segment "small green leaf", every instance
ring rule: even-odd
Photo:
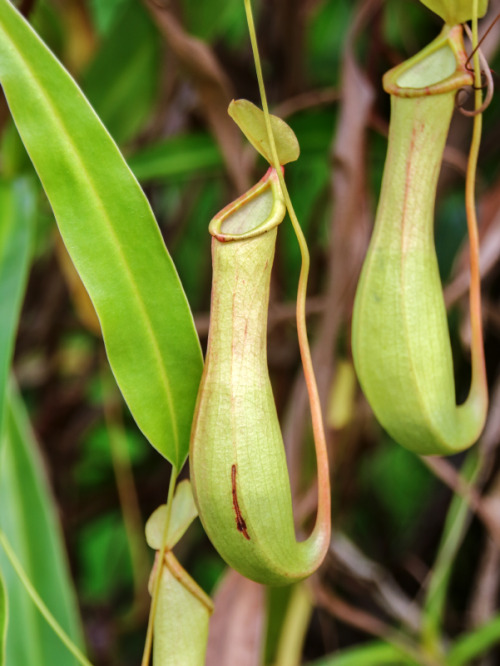
[[[448,25],[456,25],[473,19],[473,0],[420,0],[423,4],[441,17]],[[488,0],[478,0],[478,18],[484,16],[487,10]]]
[[[18,319],[28,273],[31,242],[33,233],[35,209],[35,191],[32,183],[27,180],[20,180],[9,183],[0,181],[0,345],[0,434],[2,431],[7,383]]]
[[[167,251],[147,200],[111,138],[74,82],[9,1],[0,0],[0,81],[21,137],[36,168],[57,219],[63,240],[89,294],[99,317],[110,364],[119,386],[138,425],[151,443],[179,470],[188,454],[189,437],[197,390],[202,370],[202,356],[191,313],[175,268]]]
[[[153,662],[154,666],[204,666],[207,646],[209,619],[214,607],[210,599],[180,565],[172,553],[168,553],[162,566],[160,588],[154,624],[154,633]]]
[[[194,519],[199,515],[193,497],[191,485],[189,480],[184,480],[178,484],[174,495],[166,544],[168,549],[172,549],[182,537]],[[156,509],[147,522],[146,527],[146,539],[150,547],[156,550],[160,550],[162,545],[163,536],[163,532],[166,516],[166,505],[162,505]]]
[[[5,666],[6,662],[6,641],[8,621],[8,602],[6,590],[2,574],[0,570],[0,666]]]
[[[273,166],[272,150],[269,144],[264,115],[262,110],[246,99],[232,100],[227,111],[256,150]],[[281,165],[297,160],[300,154],[300,147],[297,139],[293,131],[287,123],[277,116],[270,115],[272,129],[276,145],[279,161]]]

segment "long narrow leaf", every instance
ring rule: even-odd
[[[182,135],[173,137],[137,152],[128,159],[129,166],[140,181],[145,181],[153,179],[181,178],[202,172],[213,176],[215,171],[222,171],[224,163],[219,149],[213,138],[208,134],[199,133]]]
[[[88,99],[115,140],[120,144],[134,136],[150,113],[158,87],[160,55],[160,36],[143,4],[134,0],[128,0],[122,7],[91,64],[83,77],[82,86]]]
[[[120,388],[137,423],[151,443],[179,469],[187,457],[192,416],[202,366],[202,357],[191,314],[176,271],[167,252],[148,202],[113,141],[72,79],[8,0],[0,0],[0,80],[16,124],[48,196],[70,255],[91,297],[99,317],[110,363]]]
[[[5,666],[6,652],[6,635],[8,623],[8,603],[4,580],[0,570],[0,666]]]
[[[500,643],[500,615],[497,615],[482,626],[458,638],[449,652],[447,656],[447,666],[466,666],[483,653]]]
[[[31,582],[51,612],[66,632],[79,647],[83,643],[76,604],[65,557],[56,512],[44,473],[42,462],[30,428],[28,418],[20,398],[12,390],[7,406],[4,434],[4,443],[0,456],[0,527],[7,537]],[[72,666],[77,664],[37,610],[2,551],[0,555],[0,568],[4,575],[9,604],[10,621],[7,629],[6,664],[13,665],[46,666],[51,663]]]
[[[448,511],[441,541],[436,559],[432,569],[423,610],[423,623],[422,634],[427,645],[434,646],[439,639],[445,609],[449,583],[454,563],[470,522],[470,511],[467,499],[456,494],[452,500]],[[461,470],[461,474],[468,483],[473,483],[480,470],[480,458],[474,449],[467,456]]]
[[[312,663],[311,666],[416,666],[416,664],[396,648],[388,644],[380,642],[374,642],[369,644],[344,650],[338,653]]]
[[[2,431],[7,381],[13,348],[19,313],[27,277],[35,209],[35,194],[33,185],[27,180],[0,183],[0,434]]]

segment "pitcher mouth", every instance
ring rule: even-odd
[[[473,75],[466,67],[466,54],[463,44],[463,30],[461,24],[451,27],[446,24],[439,36],[424,49],[408,60],[387,72],[383,78],[383,87],[386,92],[397,97],[412,98],[448,93],[473,83]]]
[[[209,233],[221,242],[230,242],[254,238],[267,232],[279,225],[285,217],[286,207],[279,183],[278,175],[275,169],[269,168],[263,178],[254,186],[244,194],[220,211],[211,221],[209,225]]]

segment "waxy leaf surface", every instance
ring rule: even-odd
[[[202,369],[202,357],[191,314],[176,271],[163,243],[160,232],[146,198],[113,141],[75,83],[9,1],[0,0],[0,81],[16,124],[49,199],[68,251],[90,295],[99,317],[110,363],[120,388],[138,425],[151,443],[179,469],[186,459],[196,392]]]

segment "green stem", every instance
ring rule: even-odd
[[[281,632],[274,666],[299,666],[301,659],[305,637],[312,613],[312,596],[307,586],[303,583],[299,583],[295,587],[292,592]]]
[[[60,625],[43,601],[30,581],[3,531],[0,530],[0,543],[14,570],[34,603],[43,617],[61,641],[80,663],[84,666],[92,666],[92,664],[75,644]]]
[[[167,551],[167,538],[171,515],[172,503],[177,477],[177,472],[176,467],[172,466],[166,509],[166,513],[162,539],[162,545],[156,560],[157,564],[156,576],[154,578],[152,597],[144,650],[142,659],[141,666],[149,666],[153,639],[154,623],[159,595],[162,569],[166,551]]]
[[[273,166],[277,173],[284,200],[300,247],[302,262],[298,285],[296,311],[298,339],[305,379],[309,397],[317,462],[318,484],[318,508],[316,521],[313,534],[317,535],[320,531],[324,534],[325,548],[330,539],[330,522],[331,502],[328,458],[321,406],[311,356],[307,334],[306,319],[306,305],[307,285],[310,262],[309,252],[306,241],[289,195],[278,156],[270,119],[266,94],[251,5],[251,0],[244,0],[248,26],[261,99],[269,142],[272,154]]]
[[[423,606],[422,633],[422,644],[433,656],[442,656],[443,650],[441,641],[443,633],[442,629],[444,614],[449,593],[449,583],[459,550],[464,540],[469,523],[470,509],[467,499],[459,495],[454,495],[447,513],[443,534],[436,559],[433,564]],[[473,485],[481,472],[481,460],[474,448],[468,455],[460,472],[462,478],[469,484]]]

